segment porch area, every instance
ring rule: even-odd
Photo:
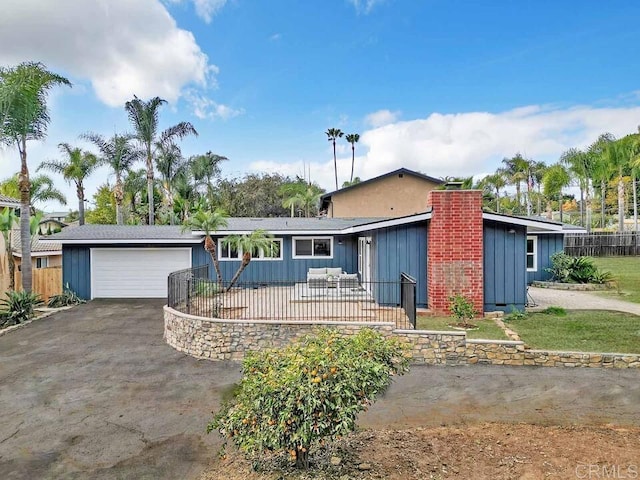
[[[399,329],[414,329],[416,312],[415,295],[415,281],[408,276],[396,282],[360,282],[356,285],[341,286],[337,283],[321,288],[314,288],[306,282],[288,281],[242,282],[225,292],[209,276],[208,265],[171,273],[169,277],[168,306],[183,313],[206,318],[241,320],[263,320],[277,322],[293,321],[312,322],[391,322]]]

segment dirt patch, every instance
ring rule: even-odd
[[[235,450],[215,460],[211,469],[202,476],[200,480],[317,479],[386,479],[409,480],[440,479],[514,479],[529,480],[551,478],[637,478],[640,474],[640,428],[592,427],[562,427],[521,424],[478,424],[480,425],[415,428],[404,430],[366,430],[354,434],[315,454],[316,470],[305,474],[292,469],[282,457],[263,464],[253,464]],[[605,477],[601,475],[615,471],[617,477]]]

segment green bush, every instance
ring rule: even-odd
[[[34,293],[23,291],[7,291],[5,299],[0,299],[0,305],[2,308],[0,312],[2,319],[0,318],[1,326],[5,327],[25,322],[34,316],[34,308],[43,303],[39,295]]]
[[[81,299],[73,290],[71,290],[68,283],[66,283],[63,290],[62,294],[51,296],[47,302],[47,306],[51,308],[57,308],[67,306],[75,305],[85,303],[85,300]]]
[[[220,293],[224,290],[219,286],[217,282],[213,281],[206,280],[200,279],[195,279],[195,291],[197,295],[205,295],[203,296],[214,295]]]
[[[602,284],[610,281],[614,278],[610,272],[599,271],[591,257],[572,257],[562,252],[557,252],[551,256],[552,266],[544,270],[552,274],[552,279],[558,282],[567,283],[593,283]]]
[[[550,315],[559,316],[566,316],[567,314],[566,310],[564,308],[560,307],[551,306],[542,311],[541,313]]]
[[[307,336],[283,349],[273,349],[248,354],[243,363],[243,376],[232,402],[226,403],[208,426],[207,431],[217,430],[247,454],[261,458],[263,454],[287,452],[299,468],[309,468],[309,451],[326,442],[354,431],[357,415],[371,404],[376,396],[388,387],[392,375],[404,373],[408,367],[408,358],[399,342],[386,339],[379,333],[369,329],[363,329],[357,335],[346,337],[333,330],[321,330],[317,336]]]
[[[526,319],[527,315],[526,311],[522,311],[518,309],[513,305],[511,305],[510,309],[510,313],[503,319],[508,322],[512,321],[516,321]]]
[[[457,319],[460,324],[468,324],[467,320],[475,318],[478,313],[473,304],[468,298],[461,294],[457,294],[449,298],[450,304],[449,309],[453,317]]]

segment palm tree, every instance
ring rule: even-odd
[[[133,223],[139,223],[139,218],[136,214],[139,206],[142,207],[144,196],[144,192],[147,186],[146,179],[146,172],[144,168],[136,170],[129,170],[123,180],[123,205],[128,204],[130,219]]]
[[[336,139],[341,137],[345,134],[339,129],[337,128],[330,128],[324,133],[328,136],[328,141],[331,141],[333,144],[334,169],[335,177],[335,187],[337,191],[338,189],[337,162],[336,153]]]
[[[498,169],[494,174],[488,175],[482,178],[481,185],[487,188],[492,195],[495,190],[496,206],[496,213],[500,213],[500,192],[506,185],[506,181],[501,169]]]
[[[212,205],[214,201],[214,197],[213,180],[221,174],[220,163],[229,159],[227,157],[221,156],[208,151],[204,154],[190,157],[189,161],[195,181],[201,184],[204,182],[206,194],[210,205]]]
[[[77,196],[79,204],[79,224],[83,226],[85,222],[84,205],[85,199],[84,180],[98,168],[99,164],[98,158],[91,152],[84,151],[77,147],[73,147],[66,143],[60,143],[59,148],[66,158],[62,160],[45,161],[37,169],[44,169],[61,174],[67,182],[75,184]]]
[[[509,183],[516,186],[516,201],[518,213],[521,213],[521,183],[528,180],[529,161],[524,158],[519,152],[513,158],[505,158],[501,161],[505,166],[504,171]]]
[[[140,159],[142,155],[142,151],[135,147],[131,142],[135,138],[130,134],[115,134],[109,140],[100,135],[95,133],[86,133],[80,137],[96,145],[100,153],[99,162],[110,167],[115,174],[116,180],[113,191],[116,205],[116,221],[117,225],[124,225],[123,203],[125,197],[123,178],[126,173],[130,170],[134,163]]]
[[[5,247],[5,254],[7,258],[8,265],[9,285],[9,290],[15,290],[15,261],[12,250],[12,232],[14,224],[17,223],[17,217],[13,209],[9,208],[5,208],[3,212],[0,213],[0,232],[3,238]]]
[[[199,210],[192,216],[184,226],[183,229],[190,229],[204,232],[205,236],[205,250],[210,254],[216,273],[218,286],[224,285],[217,254],[216,242],[212,239],[211,235],[227,225],[227,216],[223,211],[216,209],[212,211]]]
[[[615,141],[615,137],[609,133],[605,133],[600,135],[596,141],[590,145],[587,151],[591,165],[591,174],[594,184],[598,181],[600,185],[601,207],[601,227],[604,228],[606,223],[606,186],[612,175],[610,163],[606,159],[605,153],[609,144]]]
[[[548,199],[547,208],[548,214],[548,218],[552,218],[551,200],[554,196],[558,196],[560,216],[561,223],[563,219],[563,213],[562,209],[563,205],[562,189],[570,184],[571,177],[563,164],[557,163],[547,168],[543,178],[544,188],[544,192]]]
[[[66,78],[48,71],[42,63],[26,62],[12,68],[0,68],[0,142],[16,146],[20,156],[21,167],[19,181],[21,208],[20,224],[22,260],[21,266],[23,291],[32,292],[32,265],[29,229],[29,211],[31,202],[30,193],[31,189],[28,165],[27,142],[31,140],[40,140],[45,137],[50,120],[47,105],[47,95],[52,88],[61,85],[72,86]]]
[[[149,211],[148,224],[153,225],[155,221],[153,187],[154,181],[154,175],[153,162],[158,144],[170,143],[192,134],[197,136],[197,132],[190,122],[181,122],[159,133],[158,128],[160,107],[167,102],[159,97],[155,97],[145,102],[134,95],[133,99],[125,103],[125,109],[135,132],[134,136],[143,148],[147,174],[147,192]]]
[[[293,211],[294,205],[304,209],[306,218],[311,217],[311,209],[318,206],[319,201],[322,194],[318,189],[311,185],[310,184],[307,188],[284,200],[283,203],[283,207],[287,208],[291,208],[291,215],[293,218]]]
[[[174,142],[168,142],[164,144],[158,144],[156,150],[156,167],[161,177],[160,184],[169,216],[169,221],[172,226],[174,223],[174,214],[173,210],[174,204],[174,184],[177,178],[182,175],[188,167],[188,165],[181,152],[180,148]]]
[[[353,182],[354,173],[355,151],[355,142],[356,144],[359,140],[360,136],[359,134],[347,134],[346,133],[345,138],[351,145],[352,151],[352,158],[351,173],[349,183]]]
[[[618,199],[618,232],[624,232],[625,204],[625,195],[624,174],[626,169],[630,167],[631,160],[633,156],[632,145],[632,139],[628,136],[608,144],[604,152],[604,157],[610,168],[616,175]]]
[[[65,206],[67,202],[66,197],[59,189],[55,188],[53,181],[50,177],[44,174],[40,174],[30,179],[30,192],[31,206],[34,207],[39,202],[45,202],[54,200]],[[0,182],[0,193],[12,197],[19,197],[20,193],[19,188],[19,174]]]
[[[579,149],[571,148],[560,155],[560,163],[568,167],[569,171],[576,179],[580,188],[581,204],[584,197],[586,216],[586,221],[582,219],[583,226],[586,226],[588,232],[590,232],[591,226],[591,210],[592,212],[591,198],[590,179],[592,171],[591,158],[587,153]]]
[[[278,243],[273,241],[273,236],[264,230],[258,229],[249,234],[239,235],[229,235],[223,239],[223,245],[228,246],[239,252],[242,252],[242,259],[241,264],[228,285],[225,290],[226,293],[233,287],[242,273],[248,267],[253,255],[257,254],[259,251],[277,253]]]

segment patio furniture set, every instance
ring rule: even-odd
[[[310,290],[325,290],[333,288],[339,296],[342,290],[349,291],[356,289],[361,289],[357,273],[351,274],[345,272],[340,268],[323,267],[321,268],[309,268],[307,274],[307,288]]]

